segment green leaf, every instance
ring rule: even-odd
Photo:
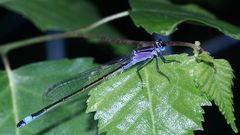
[[[3,7],[4,6],[23,15],[32,21],[36,26],[42,30],[56,29],[57,30],[72,30],[80,28],[85,26],[97,20],[99,17],[97,10],[92,3],[86,0],[57,0],[59,1],[51,0],[36,0],[32,1],[26,0],[11,0],[11,1],[3,3]]]
[[[236,39],[240,39],[240,30],[239,28],[228,23],[220,20],[215,17],[215,16],[204,10],[200,8],[195,5],[181,5],[171,4],[171,3],[160,0],[130,0],[130,4],[132,8],[130,15],[134,22],[136,26],[140,26],[144,28],[147,32],[151,33],[156,32],[164,35],[168,35],[172,33],[177,30],[177,26],[181,23],[185,22],[204,25],[209,26],[218,30],[222,32],[226,35],[227,35]]]
[[[20,14],[24,16],[33,22],[39,29],[43,31],[50,30],[61,30],[59,31],[75,30],[80,28],[85,27],[96,21],[100,20],[101,18],[95,5],[91,2],[87,0],[57,0],[59,1],[51,0],[35,0],[31,1],[27,0],[10,0],[5,2],[4,3],[3,1],[1,5]],[[110,26],[112,25],[103,25],[98,29],[93,31],[92,33],[99,35],[103,34],[106,35],[116,36],[120,36],[120,35],[117,30],[112,27]]]
[[[201,53],[201,54],[196,56],[196,58],[199,62],[200,61],[210,64],[210,65],[214,63],[214,58],[210,56],[211,55],[207,52],[205,52]]]
[[[215,104],[219,107],[219,109],[224,116],[227,121],[228,124],[230,124],[234,132],[238,132],[234,121],[235,121],[233,104],[233,99],[232,101],[233,95],[232,90],[233,80],[234,74],[233,76],[233,71],[230,65],[226,60],[220,59],[216,59],[213,61],[213,65],[209,65],[203,62],[199,63],[198,66],[194,66],[190,67],[186,66],[187,69],[192,69],[188,71],[190,72],[190,73],[194,78],[196,83],[197,81],[199,88],[203,93],[207,95],[208,99],[212,101],[213,100]]]
[[[43,91],[51,84],[64,79],[68,78],[93,66],[94,66],[92,59],[86,58],[84,59],[66,60],[47,62],[41,62],[25,66],[9,72],[10,75],[3,71],[0,71],[0,134],[15,134],[19,135],[26,134],[66,134],[77,135],[80,133],[86,135],[92,135],[96,133],[94,127],[94,123],[90,123],[91,115],[85,113],[87,94],[88,92],[83,93],[82,95],[47,113],[27,126],[21,129],[16,129],[16,124],[19,120],[43,107],[42,96]]]
[[[87,0],[31,0],[10,0],[1,3],[1,5],[22,15],[27,18],[35,24],[39,29],[43,31],[50,30],[55,30],[66,31],[79,29],[88,26],[93,23],[101,19],[102,18],[99,13],[96,7],[91,1]],[[106,24],[90,32],[90,34],[105,36],[118,37],[122,37],[121,33],[109,24]],[[112,47],[117,54],[124,55],[128,54],[131,50],[131,47],[129,47],[118,45],[112,45]]]
[[[201,106],[207,106],[212,104],[205,98],[201,96],[201,91],[196,88],[192,78],[188,75],[188,71],[184,70],[181,63],[171,62],[173,63],[159,63],[161,71],[169,78],[170,83],[167,78],[157,72],[155,60],[140,71],[144,84],[143,89],[140,80],[136,72],[136,67],[128,70],[119,75],[104,82],[89,92],[88,107],[87,111],[90,112],[96,111],[95,119],[99,119],[99,128],[100,132],[107,132],[107,134],[119,134],[123,135],[132,134],[150,134],[154,135],[161,134],[193,134],[193,130],[202,130],[201,122],[204,120],[202,115],[204,112]],[[194,58],[189,56],[185,55],[174,55],[166,57],[166,59],[172,59],[180,61],[185,60],[185,62],[190,61]]]
[[[10,1],[12,0],[0,0],[0,4],[6,2]]]

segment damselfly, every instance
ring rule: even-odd
[[[111,64],[105,65],[100,67],[96,69],[89,70],[78,75],[77,76],[67,80],[62,81],[53,85],[49,87],[45,94],[45,98],[49,100],[50,100],[50,104],[42,109],[26,117],[17,124],[18,129],[19,128],[23,127],[31,122],[35,119],[63,103],[67,100],[79,94],[85,90],[93,87],[100,83],[111,76],[113,76],[128,69],[132,67],[138,63],[140,63],[137,67],[137,73],[139,77],[141,82],[143,81],[139,73],[139,72],[144,66],[150,62],[155,58],[156,62],[156,68],[159,73],[163,75],[167,78],[160,70],[159,67],[158,62],[159,56],[164,62],[166,61],[163,56],[162,53],[164,51],[166,44],[162,41],[159,39],[153,42],[147,42],[149,43],[153,43],[153,45],[145,47],[140,48],[135,50],[128,56],[124,58],[118,60]],[[186,44],[182,46],[191,46],[192,48],[192,45]]]

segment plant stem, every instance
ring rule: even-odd
[[[84,33],[86,33],[106,23],[114,20],[120,18],[130,15],[128,11],[124,11],[119,13],[118,13],[104,18],[84,28],[79,29],[74,31],[57,34],[51,35],[41,36],[33,38],[23,40],[19,41],[18,41],[11,43],[4,44],[0,46],[0,54],[4,55],[6,54],[10,51],[14,49],[16,49],[22,47],[28,46],[39,43],[48,41],[61,39],[66,38],[70,38],[79,37],[89,38],[89,36],[85,36]]]
[[[77,32],[81,32],[84,33],[92,30],[106,23],[114,20],[120,18],[124,17],[129,15],[129,11],[124,11],[119,13],[118,13],[104,18],[92,24],[85,28],[78,30],[77,31]]]

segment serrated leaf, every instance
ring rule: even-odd
[[[88,100],[88,107],[87,111],[90,112],[96,111],[95,119],[99,119],[99,128],[100,132],[107,132],[107,134],[119,134],[123,135],[132,134],[147,134],[151,135],[164,134],[193,134],[193,130],[202,130],[201,122],[204,120],[202,115],[204,112],[201,107],[202,106],[210,105],[210,102],[205,98],[201,96],[201,92],[196,88],[192,79],[185,70],[181,68],[181,64],[173,62],[164,64],[165,63],[160,62],[160,70],[169,77],[170,83],[167,78],[160,74],[156,70],[156,64],[154,61],[149,64],[140,71],[144,84],[143,89],[136,72],[136,68],[129,69],[121,74],[104,82],[89,92],[90,97]],[[194,58],[184,55],[175,55],[166,57],[166,59],[185,60],[190,60]]]
[[[85,70],[94,65],[91,59],[85,59],[65,60],[49,62],[41,62],[25,66],[17,69],[11,72],[11,76],[8,81],[9,74],[3,71],[0,71],[0,134],[14,134],[18,135],[31,134],[66,134],[77,135],[80,133],[88,135],[92,135],[96,133],[95,129],[92,129],[90,123],[91,115],[85,114],[87,92],[77,98],[46,114],[22,129],[17,129],[16,124],[19,120],[29,114],[34,112],[43,107],[42,96],[43,91],[51,84],[56,82],[67,78]]]
[[[210,56],[211,55],[207,52],[202,52],[204,53],[199,54],[196,59],[199,61],[202,61],[209,64],[213,64],[214,62],[214,58]]]
[[[219,109],[224,116],[227,121],[228,124],[230,124],[234,132],[238,132],[234,121],[235,121],[233,104],[233,99],[232,101],[233,95],[232,90],[233,80],[234,74],[233,76],[233,71],[230,65],[226,60],[220,59],[214,59],[213,64],[214,65],[207,65],[209,64],[203,62],[199,63],[197,67],[191,67],[189,71],[194,78],[195,80],[198,84],[200,90],[206,94],[208,98],[212,101],[213,100],[215,104],[219,107]],[[189,68],[188,65],[187,68]]]
[[[199,24],[208,26],[214,28],[227,35],[236,39],[240,39],[240,28],[237,27],[226,22],[220,20],[210,13],[200,8],[195,5],[180,5],[172,4],[168,2],[164,2],[161,0],[130,0],[130,4],[132,8],[130,15],[136,25],[136,26],[140,26],[142,27],[148,32],[152,34],[154,32],[159,33],[164,35],[168,35],[172,33],[177,30],[177,26],[181,23],[186,22],[190,23],[194,22],[194,24],[198,23]]]

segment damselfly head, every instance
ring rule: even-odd
[[[154,45],[155,43],[154,47],[155,45],[157,52],[161,52],[166,50],[165,49],[166,44],[162,41],[161,36],[160,34],[154,32],[152,35],[153,36],[153,40],[155,41]]]
[[[160,52],[165,51],[166,47],[165,48],[166,44],[160,39],[159,39],[155,41],[155,45],[158,52]]]

